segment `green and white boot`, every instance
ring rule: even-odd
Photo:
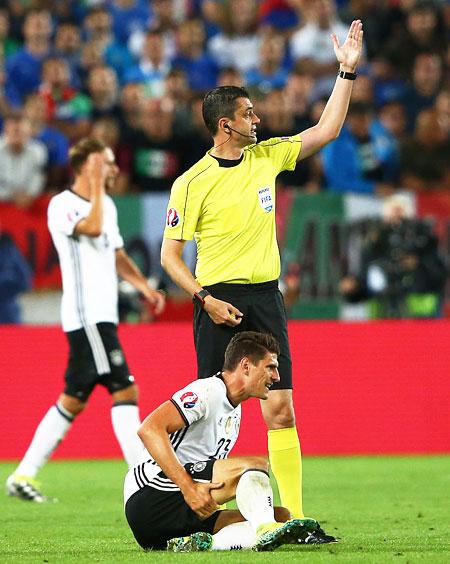
[[[167,550],[175,552],[191,552],[208,551],[212,550],[213,539],[211,534],[204,532],[198,532],[188,536],[173,538],[167,542]]]

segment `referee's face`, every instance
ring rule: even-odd
[[[234,119],[231,123],[232,128],[239,133],[234,136],[234,139],[244,146],[257,142],[257,126],[260,122],[259,117],[255,114],[253,105],[248,98],[239,98],[237,101],[237,107],[234,114]]]
[[[267,399],[271,386],[280,380],[278,369],[278,364],[277,355],[268,351],[264,358],[254,365],[250,362],[249,373],[250,396],[262,399]]]

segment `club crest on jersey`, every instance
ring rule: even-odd
[[[167,213],[166,224],[167,227],[173,228],[177,226],[179,222],[179,216],[177,210],[174,208],[170,208]]]
[[[121,350],[119,349],[113,349],[115,350],[111,350],[109,354],[111,362],[114,366],[120,366],[125,363],[124,362],[124,356]]]
[[[273,208],[273,200],[271,192],[270,187],[263,187],[258,190],[258,196],[260,204],[264,211],[267,213],[271,212]]]
[[[198,397],[195,393],[191,392],[188,391],[183,394],[180,399],[186,409],[193,408],[197,402],[198,401]]]
[[[193,465],[192,470],[197,473],[204,471],[207,465],[207,462],[203,461],[201,462],[197,462]]]

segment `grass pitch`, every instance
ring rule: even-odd
[[[284,547],[272,553],[232,552],[184,554],[157,552],[146,553],[138,548],[125,522],[122,506],[122,487],[125,465],[119,461],[51,462],[41,472],[44,493],[60,498],[59,504],[39,505],[0,495],[0,559],[1,563],[120,562],[149,562],[164,563],[178,561],[196,563],[276,563],[295,562],[314,563],[345,562],[366,563],[415,562],[450,563],[450,457],[425,457],[378,457],[304,458],[305,507],[307,515],[318,519],[326,530],[342,539],[338,544],[306,547]],[[15,465],[3,462],[0,466],[0,479],[3,484]]]

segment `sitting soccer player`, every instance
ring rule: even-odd
[[[258,551],[272,550],[282,544],[303,543],[312,532],[322,531],[314,519],[290,519],[289,511],[283,507],[274,508],[267,461],[261,457],[245,457],[227,458],[238,437],[241,414],[241,403],[251,397],[267,400],[271,385],[279,380],[278,365],[279,345],[271,335],[249,331],[236,334],[227,346],[223,371],[210,378],[197,380],[189,384],[147,416],[139,429],[138,434],[146,448],[139,464],[130,469],[125,479],[124,495],[126,516],[137,542],[145,549],[167,549],[179,552],[252,548]],[[219,510],[219,505],[235,498],[239,510]]]

